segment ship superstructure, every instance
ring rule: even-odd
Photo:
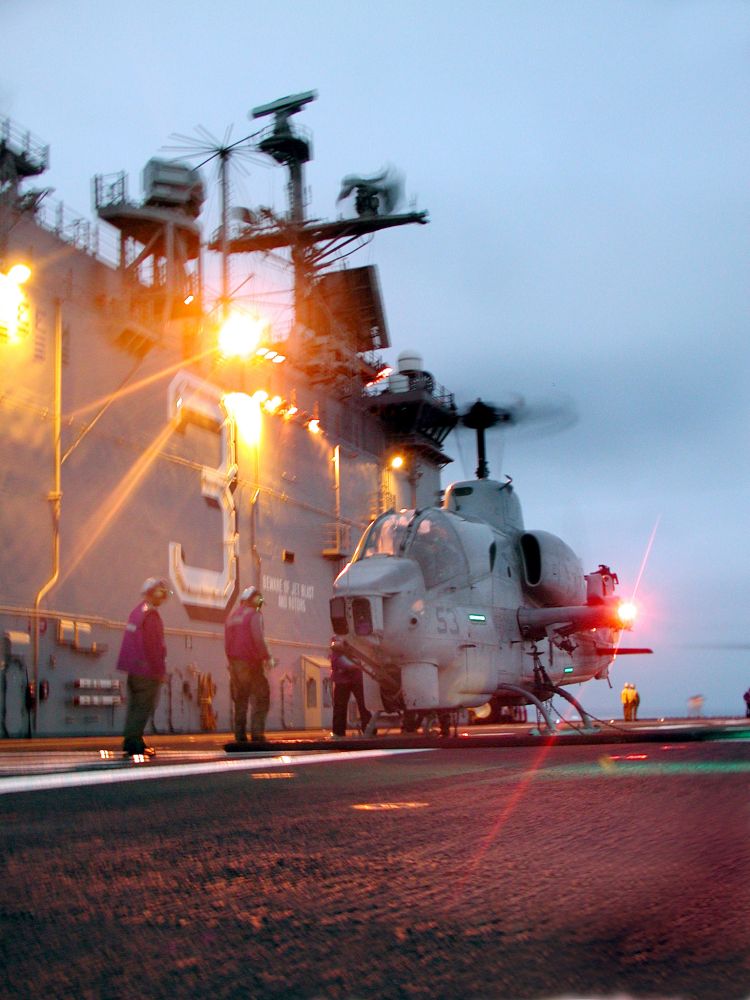
[[[252,142],[289,174],[290,207],[281,215],[247,213],[230,227],[226,202],[219,231],[205,238],[199,221],[205,195],[202,175],[188,163],[154,159],[144,169],[143,198],[131,199],[125,175],[94,179],[94,206],[113,247],[106,260],[89,222],[71,227],[61,210],[51,216],[46,191],[29,188],[49,165],[48,148],[9,122],[0,123],[0,539],[1,735],[118,734],[123,724],[124,685],[114,667],[123,629],[144,578],[157,574],[170,578],[175,596],[162,608],[167,634],[169,679],[154,722],[158,731],[230,730],[231,706],[223,647],[223,621],[243,587],[254,583],[264,591],[266,634],[275,657],[269,728],[317,728],[328,723],[329,600],[334,581],[366,523],[388,508],[429,506],[437,499],[445,438],[457,421],[453,400],[411,351],[402,351],[396,371],[388,372],[381,353],[391,345],[375,267],[330,268],[335,249],[382,229],[428,221],[425,212],[396,213],[384,178],[348,177],[354,213],[329,222],[307,220],[301,195],[304,164],[312,157],[310,138],[292,119],[315,96],[311,91],[255,108],[255,117],[272,121]],[[219,348],[219,327],[232,312],[227,283],[217,303],[204,302],[205,257],[257,254],[284,249],[294,272],[294,318],[283,340],[267,329],[249,358],[230,357]],[[24,263],[31,273],[23,285],[13,265]],[[390,464],[397,450],[403,454],[401,471]]]

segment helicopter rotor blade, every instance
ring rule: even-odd
[[[531,426],[536,428],[542,433],[550,433],[568,428],[577,422],[578,415],[572,400],[566,397],[553,400],[528,401],[521,397],[517,397],[506,403],[496,403],[478,399],[472,404],[460,410],[459,419],[463,425],[472,429],[490,429],[499,425],[516,428]]]
[[[679,644],[681,648],[685,648],[708,651],[734,651],[741,652],[750,650],[750,642],[724,642]]]
[[[475,431],[478,460],[476,474],[479,479],[488,478],[489,472],[486,457],[485,432],[497,427],[527,430],[534,436],[543,436],[569,427],[578,421],[577,412],[571,399],[565,398],[529,403],[521,397],[517,397],[512,401],[506,404],[488,402],[478,398],[474,403],[462,409],[459,414],[459,424]]]

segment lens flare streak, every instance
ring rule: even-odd
[[[525,772],[521,777],[496,821],[477,848],[473,856],[468,859],[465,871],[459,883],[458,889],[461,896],[473,878],[479,866],[492,845],[497,841],[503,829],[528,791],[533,781],[542,768],[553,745],[551,741],[540,749],[530,769]]]
[[[632,597],[634,599],[638,590],[644,571],[652,549],[658,527],[661,519],[661,514],[657,518],[649,538],[639,571],[635,584],[633,588]]]
[[[90,402],[63,415],[64,420],[70,422],[87,413],[137,392],[162,379],[183,369],[188,366],[216,353],[216,348],[212,348],[159,370],[140,380]]]
[[[135,462],[105,500],[99,503],[96,511],[88,520],[81,533],[85,541],[60,578],[60,583],[71,575],[113,522],[126,502],[136,489],[157,457],[173,430],[174,424],[170,421],[161,429],[156,437]]]

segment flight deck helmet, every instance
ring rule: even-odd
[[[263,595],[260,592],[255,586],[249,586],[243,590],[240,596],[240,603],[245,604],[250,604],[254,602],[256,608],[260,608],[264,601]]]
[[[163,600],[170,596],[172,592],[170,588],[169,583],[165,578],[157,577],[149,577],[144,582],[141,589],[141,594],[145,597],[159,596]]]

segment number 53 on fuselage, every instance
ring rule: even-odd
[[[547,532],[524,530],[521,506],[511,484],[484,479],[450,485],[441,508],[387,512],[376,519],[363,534],[351,561],[336,578],[331,606],[332,627],[368,667],[383,690],[398,691],[401,709],[421,711],[448,710],[480,706],[493,698],[507,704],[538,703],[549,699],[562,686],[605,677],[619,645],[622,629],[630,627],[635,609],[615,596],[617,577],[606,565],[585,576],[579,558],[562,540]]]

